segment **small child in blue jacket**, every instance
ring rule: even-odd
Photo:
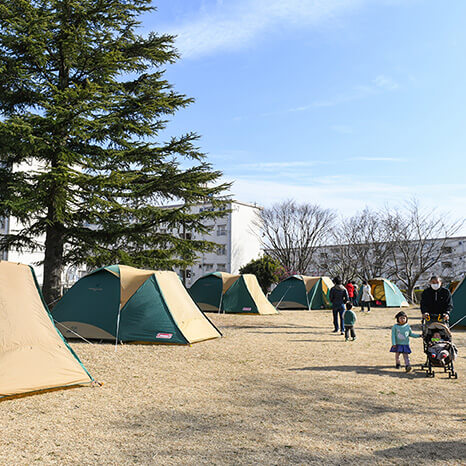
[[[343,314],[343,319],[345,330],[345,341],[349,341],[349,336],[351,333],[352,340],[356,340],[356,333],[355,335],[354,325],[356,321],[356,316],[352,309],[352,304],[348,301],[345,305],[345,311]]]
[[[410,364],[409,355],[411,351],[409,344],[409,337],[418,338],[422,335],[413,333],[411,328],[408,323],[408,318],[405,312],[402,311],[396,314],[397,323],[392,328],[392,346],[389,352],[395,352],[395,360],[397,369],[401,368],[400,359],[400,354],[403,354],[406,370],[406,372],[410,372],[412,368]]]

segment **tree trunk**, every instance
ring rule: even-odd
[[[45,250],[43,284],[42,290],[46,303],[52,308],[61,297],[61,282],[63,267],[63,260],[64,238],[62,225],[58,224],[47,225],[45,245]]]
[[[410,284],[409,286],[408,284],[407,291],[408,299],[409,299],[411,304],[416,304],[415,295],[414,290],[415,284]]]

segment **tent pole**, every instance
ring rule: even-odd
[[[291,287],[290,285],[286,290],[282,297],[275,308],[277,310],[278,310],[278,306],[280,305],[288,291]]]
[[[119,310],[117,318],[116,338],[115,341],[115,352],[117,351],[118,339],[119,334],[120,318],[121,310],[121,306],[119,306]]]
[[[449,327],[450,329],[457,325],[459,323],[466,318],[466,316],[463,317],[452,325],[452,326]]]
[[[92,345],[94,344],[88,340],[84,337],[79,334],[66,326],[62,323],[57,321],[54,319],[55,324],[59,325],[63,327],[67,330],[74,334],[80,338],[84,341]]]

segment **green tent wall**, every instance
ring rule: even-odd
[[[189,293],[200,309],[206,312],[211,311],[227,313],[244,314],[277,314],[276,310],[267,299],[260,288],[255,275],[250,274],[238,275],[234,275],[222,272],[216,272],[206,275],[198,279],[189,290]]]
[[[328,297],[330,288],[333,286],[333,282],[327,277],[314,277],[299,275],[294,275],[280,282],[270,294],[268,300],[279,309],[306,309],[313,310],[331,307]]]
[[[455,327],[466,327],[466,279],[463,279],[459,285],[456,288],[452,296],[453,300],[453,305],[454,307],[450,315],[450,325],[454,325],[456,322],[460,322]]]

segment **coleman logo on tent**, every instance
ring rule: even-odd
[[[157,332],[156,338],[169,339],[171,339],[173,335],[172,333],[163,333],[159,332],[158,334]]]
[[[251,311],[252,308],[250,307],[243,307],[242,310],[245,311]]]

